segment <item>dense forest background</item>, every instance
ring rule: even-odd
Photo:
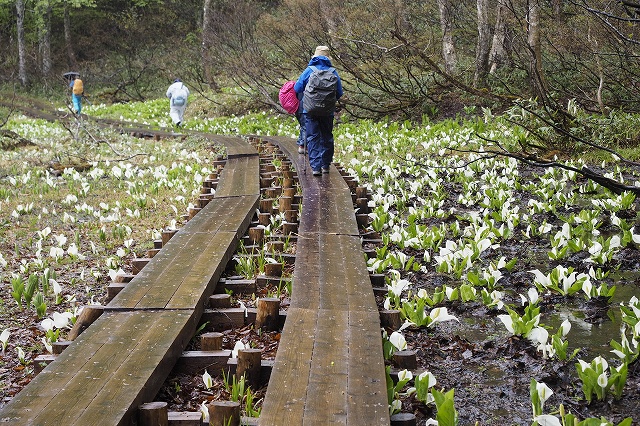
[[[333,63],[341,73],[347,94],[343,107],[354,117],[413,119],[453,116],[480,106],[495,108],[506,107],[518,99],[532,99],[550,109],[565,109],[570,99],[588,111],[603,112],[614,109],[634,112],[640,109],[640,68],[638,60],[640,5],[632,1],[576,0],[482,0],[457,2],[450,0],[206,0],[0,0],[0,79],[21,89],[60,92],[63,71],[80,71],[90,94],[107,102],[123,102],[154,97],[174,78],[179,77],[202,94],[232,90],[248,99],[254,107],[276,106],[277,90],[284,81],[298,77],[318,43],[331,46]]]

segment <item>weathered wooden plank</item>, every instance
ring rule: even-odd
[[[297,242],[296,255],[296,263],[305,267],[294,267],[293,280],[292,296],[290,308],[315,309],[319,306],[320,294],[320,289],[318,285],[318,278],[320,274],[321,265],[319,261],[319,246],[317,234],[310,235],[300,235]]]
[[[227,211],[220,213],[217,217],[220,231],[227,231],[231,232],[236,231],[239,237],[242,237],[246,232],[252,219],[259,205],[260,194],[237,197],[232,197],[227,199],[234,203]],[[217,200],[215,197],[212,201]]]
[[[134,307],[138,309],[192,309],[204,307],[204,299],[210,295],[230,259],[237,244],[235,233],[219,232],[213,235],[202,233],[193,234],[189,243],[172,263],[173,267],[149,284],[147,292],[140,299]]]
[[[195,329],[195,321],[191,312],[106,312],[52,363],[2,409],[0,422],[18,425],[53,425],[126,424],[134,408],[145,398],[150,398],[155,395]],[[117,399],[112,399],[114,386],[122,390]]]
[[[227,157],[228,159],[245,156],[257,156],[258,154],[255,148],[243,138],[234,136],[214,135],[207,134],[206,136],[219,144],[224,145],[227,149]]]
[[[245,195],[252,195],[260,193],[259,169],[259,158],[257,155],[252,157],[231,158],[227,160],[227,164],[223,170],[221,175],[221,179],[215,192],[215,198],[226,197],[231,197]]]
[[[378,425],[389,424],[389,412],[386,391],[386,380],[384,372],[384,361],[382,353],[382,343],[378,312],[350,311],[348,328],[349,338],[349,344],[347,401],[348,405],[347,424],[352,425]]]
[[[349,350],[350,345],[348,329],[348,312],[344,310],[319,310],[318,323],[311,363],[310,375],[306,398],[303,424],[314,425],[330,424],[335,425],[346,424],[348,407],[347,398]]]
[[[132,281],[113,298],[107,308],[111,310],[179,308],[194,308],[213,291],[216,283],[237,245],[240,233],[245,233],[257,205],[259,196],[225,198],[218,204],[217,200],[212,200],[195,218],[209,218],[209,223],[216,222],[214,234],[207,232],[207,221],[203,219],[191,226],[192,220],[186,226],[172,237],[166,245]],[[184,287],[194,283],[194,279],[198,279],[197,288]],[[193,279],[192,273],[198,277]]]
[[[264,425],[303,425],[302,421],[311,365],[311,361],[318,311],[290,307],[271,375],[270,383],[278,386],[268,386],[259,422]]]
[[[36,425],[35,419],[49,406],[52,399],[59,393],[59,389],[66,388],[78,371],[84,368],[91,360],[95,354],[102,346],[104,342],[88,341],[92,328],[91,326],[85,333],[81,334],[73,344],[57,357],[56,362],[50,364],[40,373],[19,393],[4,406],[0,413],[0,423],[11,425]]]
[[[136,413],[137,408],[141,403],[151,401],[157,393],[194,332],[196,324],[192,311],[169,311],[143,312],[130,312],[136,318],[136,324],[131,330],[131,336],[125,337],[124,341],[132,346],[124,363],[115,370],[102,390],[91,402],[73,425],[102,425],[106,424],[127,425],[131,423]],[[106,422],[102,419],[114,419]],[[135,338],[136,332],[141,333]]]

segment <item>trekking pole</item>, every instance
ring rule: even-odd
[[[303,163],[302,161],[303,168],[303,173],[306,177],[306,171],[307,167],[306,166],[308,153],[307,149],[307,145],[306,130],[305,132],[305,136],[303,142],[304,151],[303,158]]]

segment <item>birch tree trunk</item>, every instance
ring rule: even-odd
[[[527,29],[528,33],[527,36],[530,58],[529,68],[531,89],[534,96],[544,102],[546,98],[546,89],[544,81],[544,76],[542,66],[542,57],[540,27],[540,6],[538,0],[529,0],[528,3]]]
[[[24,22],[25,4],[24,0],[16,0],[16,10],[17,18],[16,22],[17,28],[17,38],[19,62],[18,78],[23,87],[28,84],[26,69],[26,50],[25,41]]]
[[[489,4],[489,0],[477,0],[477,19],[478,35],[476,51],[476,68],[474,76],[474,85],[477,87],[484,87],[486,83],[486,79],[489,69],[489,55],[491,38],[488,13]]]
[[[45,1],[42,6],[43,15],[42,18],[42,26],[40,30],[39,47],[42,64],[42,73],[44,77],[49,76],[52,67],[51,52],[51,20],[52,8],[49,1]]]
[[[489,71],[492,75],[504,61],[506,57],[507,29],[505,15],[507,11],[506,0],[498,0],[496,14],[496,22],[491,48],[489,55]]]
[[[452,8],[450,0],[438,0],[438,4],[440,19],[441,30],[443,36],[442,41],[443,57],[445,65],[445,70],[448,74],[452,74],[454,72],[457,62],[455,48],[452,31],[453,29],[452,12]]]

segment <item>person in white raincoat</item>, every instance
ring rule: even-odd
[[[179,128],[182,123],[184,114],[186,108],[189,91],[180,79],[176,79],[169,87],[166,93],[166,97],[170,99],[170,116],[175,126]]]

